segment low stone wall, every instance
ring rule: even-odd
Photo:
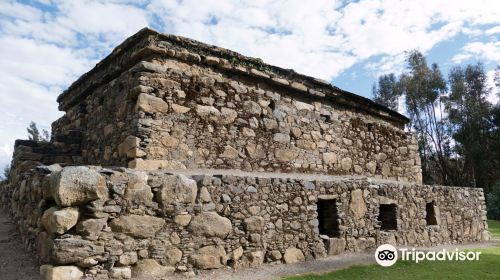
[[[51,165],[20,174],[11,174],[10,183],[0,185],[1,204],[11,211],[27,246],[36,250],[43,265],[42,272],[54,279],[104,278],[159,277],[175,273],[191,274],[199,269],[214,269],[229,265],[233,267],[257,266],[265,262],[292,263],[347,251],[354,252],[374,249],[378,244],[389,243],[397,245],[432,245],[470,242],[488,239],[483,191],[479,189],[432,186],[347,177],[321,176],[314,177],[296,174],[237,173],[230,175],[225,171],[215,171],[210,175],[186,175],[161,172],[144,172],[122,168],[109,169],[89,166],[65,167]]]

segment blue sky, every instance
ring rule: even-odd
[[[427,55],[429,62],[437,62],[445,73],[455,64],[484,62],[491,83],[495,68],[500,62],[500,0],[453,1],[422,0],[418,1],[378,0],[344,1],[317,0],[313,1],[293,0],[137,0],[26,0],[22,1],[0,0],[0,139],[0,168],[10,162],[14,139],[26,138],[26,127],[32,119],[43,128],[49,129],[52,122],[63,114],[57,110],[56,97],[81,75],[89,70],[123,40],[147,25],[161,32],[177,34],[234,50],[246,55],[261,58],[266,62],[331,81],[335,86],[371,98],[371,87],[379,75],[391,72],[399,74],[404,70],[404,53],[415,48]],[[496,92],[491,92],[490,101],[497,102]]]

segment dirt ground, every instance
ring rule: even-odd
[[[218,280],[222,279],[241,280],[258,280],[281,279],[282,277],[312,273],[319,274],[348,267],[354,265],[362,265],[375,263],[374,256],[370,253],[350,253],[330,257],[323,259],[308,261],[296,264],[287,265],[279,264],[266,264],[258,268],[249,268],[234,270],[229,268],[211,271],[204,271],[197,275],[189,277],[185,277],[178,275],[165,279],[195,279]],[[23,248],[21,239],[16,229],[15,225],[9,218],[7,213],[0,208],[0,280],[23,280],[40,279],[38,268],[38,263],[33,253],[29,252]],[[471,248],[485,248],[495,246],[500,246],[500,240],[490,241],[492,242],[480,243],[476,243],[461,245],[449,245],[430,248],[418,248],[422,250],[433,250],[445,248],[449,249],[454,248],[466,249]]]
[[[20,237],[16,229],[15,224],[11,222],[8,215],[4,210],[0,208],[0,279],[5,280],[23,280],[40,279],[38,268],[38,263],[33,253],[29,252],[25,250]]]

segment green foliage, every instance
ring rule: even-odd
[[[464,68],[458,66],[451,68],[449,81],[451,89],[451,93],[447,99],[446,107],[452,135],[456,142],[455,150],[462,156],[463,164],[461,181],[470,186],[478,186],[485,187],[491,184],[488,179],[490,168],[493,164],[493,160],[491,150],[491,145],[493,122],[491,111],[491,105],[486,99],[490,90],[487,85],[486,75],[481,63],[476,65],[469,65]]]
[[[407,56],[407,71],[397,78],[394,74],[381,76],[378,81],[378,86],[374,85],[373,92],[375,101],[394,109],[399,95],[404,97],[407,113],[411,121],[410,128],[415,134],[417,139],[422,168],[423,180],[425,184],[439,184],[472,187],[482,187],[488,194],[493,184],[500,179],[500,103],[495,106],[488,102],[487,97],[492,90],[488,84],[485,71],[482,64],[451,67],[448,81],[444,78],[437,64],[428,65],[425,56],[417,51],[410,51]],[[495,82],[496,87],[500,87],[500,66],[496,67]]]
[[[50,135],[48,131],[43,129],[41,133],[35,122],[31,121],[30,125],[27,128],[28,136],[29,140],[33,140],[39,142],[46,142],[50,141]]]
[[[285,278],[287,280],[321,280],[334,279],[338,280],[365,279],[400,279],[404,280],[419,279],[469,279],[473,280],[480,279],[500,279],[500,267],[498,264],[500,257],[500,247],[486,249],[474,249],[470,251],[481,251],[481,253],[479,261],[425,261],[417,263],[406,261],[399,261],[394,265],[390,267],[384,267],[377,265],[355,266],[321,275],[308,275]]]
[[[495,185],[494,185],[492,189],[487,195],[487,206],[488,218],[496,220],[500,220],[500,182]],[[498,232],[500,235],[500,221],[497,221],[498,225]]]
[[[399,81],[400,86],[405,98],[406,107],[411,121],[411,129],[416,133],[422,165],[423,176],[426,183],[433,183],[452,184],[452,175],[446,155],[450,149],[450,138],[446,131],[447,125],[446,120],[443,116],[444,101],[443,97],[447,89],[447,84],[437,64],[433,64],[429,67],[425,58],[419,51],[412,51],[407,55],[408,72],[402,74]]]
[[[402,94],[401,90],[401,86],[395,75],[391,73],[391,74],[380,76],[378,82],[378,87],[374,84],[373,89],[374,101],[389,108],[393,110],[398,110],[398,99]]]

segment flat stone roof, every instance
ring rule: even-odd
[[[248,57],[233,51],[207,44],[191,39],[175,35],[163,34],[145,27],[118,46],[92,69],[83,75],[58,97],[59,109],[66,110],[77,104],[94,91],[98,87],[105,84],[142,61],[156,57],[169,57],[195,64],[202,64],[217,68],[224,71],[250,76],[256,79],[261,79],[278,86],[287,88],[287,90],[297,92],[319,100],[329,100],[334,103],[367,113],[396,123],[402,126],[409,122],[408,118],[401,114],[382,105],[376,103],[369,99],[341,89],[323,80],[298,73],[291,69],[286,69],[264,63],[261,59]]]

